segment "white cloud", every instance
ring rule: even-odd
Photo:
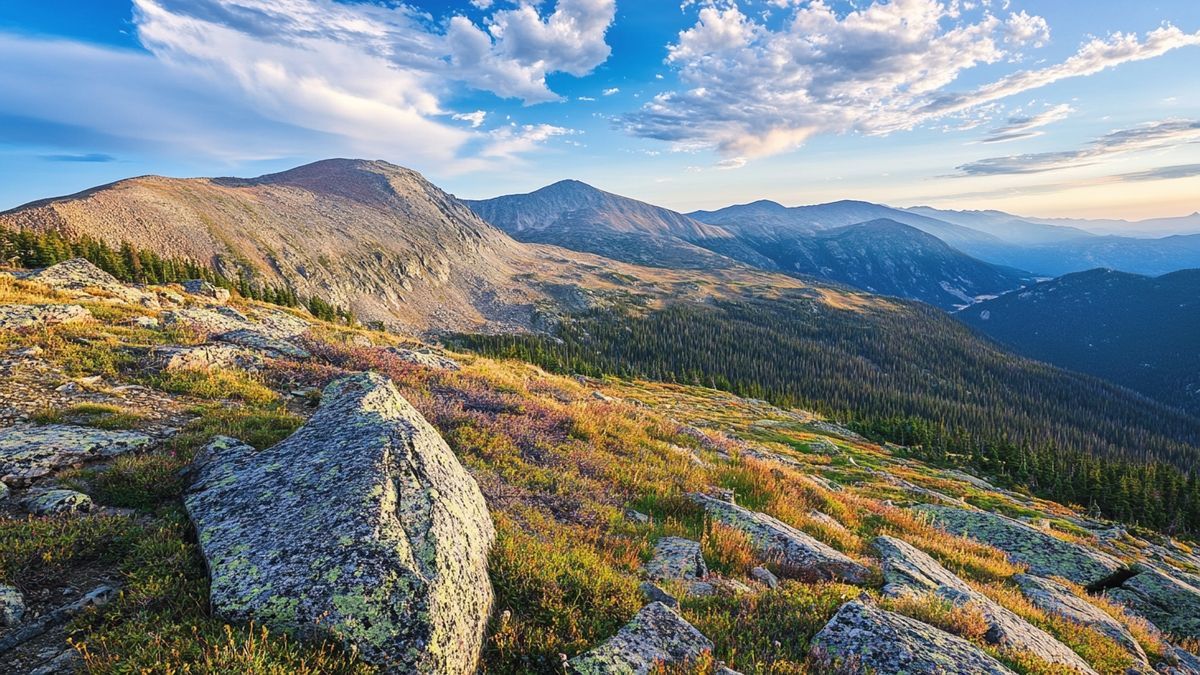
[[[608,88],[603,90],[602,95],[605,96],[611,96],[616,94],[620,92],[620,88],[614,87],[612,88]]]
[[[481,126],[485,120],[487,115],[486,111],[480,110],[468,113],[459,113],[452,115],[452,119],[468,122],[472,128],[477,128]]]
[[[512,159],[521,154],[529,152],[540,144],[554,137],[571,135],[579,133],[575,130],[547,124],[537,124],[535,125],[512,125],[493,130],[490,134],[490,140],[480,154],[482,157],[494,159]]]
[[[728,170],[739,169],[743,167],[748,163],[746,158],[742,157],[735,157],[718,161],[715,165],[716,168],[722,170]]]
[[[988,158],[969,163],[958,167],[960,174],[966,176],[1028,174],[1040,173],[1095,164],[1112,156],[1174,147],[1182,144],[1200,141],[1200,121],[1180,119],[1153,122],[1108,133],[1075,150],[1037,153]]]
[[[954,115],[962,115],[976,108],[1065,78],[1089,75],[1124,62],[1150,58],[1182,46],[1200,43],[1200,34],[1185,34],[1169,25],[1147,34],[1144,41],[1126,33],[1091,40],[1064,63],[1010,75],[961,94],[947,91],[963,74],[979,66],[1020,58],[1020,50],[1045,44],[1050,28],[1043,19],[1023,12],[997,15],[989,2],[971,11],[957,0],[874,0],[840,16],[825,0],[774,3],[788,13],[783,22],[762,20],[743,12],[737,0],[704,3],[693,26],[681,32],[668,49],[667,63],[676,71],[685,88],[661,94],[625,119],[625,126],[632,134],[686,145],[712,148],[729,157],[757,157],[796,148],[814,135],[853,132],[882,135]]]
[[[1008,118],[1007,122],[1001,126],[991,130],[988,136],[980,142],[988,144],[1007,142],[1039,136],[1043,133],[1037,129],[1065,119],[1076,111],[1068,104],[1059,104],[1033,114],[1017,115]]]

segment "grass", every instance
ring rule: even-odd
[[[64,423],[95,427],[108,430],[127,430],[137,428],[144,420],[143,416],[115,405],[92,403],[79,403],[62,410],[49,408],[39,412],[32,417],[33,421],[39,424],[57,424]]]
[[[218,369],[214,370],[192,370],[170,371],[151,376],[149,380],[152,386],[171,393],[185,395],[208,400],[237,400],[251,405],[260,406],[277,401],[280,397],[277,393],[262,383],[260,378],[243,371]]]

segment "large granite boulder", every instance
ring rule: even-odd
[[[1107,579],[1126,567],[1121,561],[1101,552],[1053,536],[1022,522],[994,513],[934,505],[923,505],[917,509],[930,515],[936,524],[951,533],[975,539],[993,546],[1005,552],[1013,561],[1027,565],[1030,573],[1047,577],[1057,576],[1081,585],[1089,586]]]
[[[1072,592],[1070,588],[1058,581],[1032,575],[1022,574],[1012,577],[1023,593],[1033,604],[1047,613],[1057,615],[1077,624],[1090,627],[1111,638],[1127,651],[1136,661],[1145,666],[1149,665],[1148,659],[1144,651],[1127,628],[1109,614]]]
[[[278,445],[261,452],[232,439],[216,439],[196,461],[196,479],[184,499],[212,577],[211,600],[215,613],[228,621],[250,621],[303,635],[330,636],[356,647],[363,658],[388,672],[467,673],[475,670],[493,598],[486,558],[496,535],[479,488],[432,426],[401,396],[389,380],[373,373],[340,379],[326,388],[320,408],[306,424]]]
[[[39,304],[35,305],[15,304],[0,305],[0,330],[16,330],[21,329],[91,321],[94,317],[87,309],[79,305],[63,304]]]
[[[971,587],[928,555],[904,541],[888,536],[879,536],[872,543],[879,554],[886,584],[884,588],[885,594],[896,596],[910,593],[919,595],[931,593],[957,606],[973,606],[983,615],[989,629],[984,638],[992,644],[1016,648],[1029,652],[1050,663],[1061,664],[1081,673],[1093,674],[1094,670],[1072,650],[1044,631],[1036,627]]]
[[[73,294],[101,298],[114,298],[127,303],[153,307],[158,307],[158,301],[155,295],[125,284],[84,258],[74,258],[29,274],[26,279],[39,282],[57,290]]]
[[[807,534],[769,515],[749,510],[735,504],[694,492],[690,497],[704,508],[713,519],[746,534],[762,557],[773,562],[784,576],[806,579],[832,579],[858,584],[865,583],[871,574],[866,567]]]
[[[151,441],[150,437],[141,433],[129,431],[110,431],[81,426],[57,425],[20,425],[0,429],[0,479],[6,483],[21,484],[46,475],[62,468],[89,461],[108,458],[147,447]]]
[[[646,566],[645,571],[647,579],[655,581],[690,581],[704,579],[708,573],[699,542],[679,537],[662,537],[656,543],[653,556]]]
[[[568,670],[581,675],[646,675],[659,666],[684,665],[695,661],[713,649],[713,643],[674,611],[661,602],[652,602],[639,611],[617,634],[601,645],[568,661]]]
[[[254,370],[262,365],[263,359],[261,354],[241,346],[226,344],[203,344],[205,345],[161,347],[153,351],[152,357],[157,367],[166,371],[195,370],[209,371],[219,369],[229,369]]]
[[[812,640],[813,659],[828,670],[814,671],[865,674],[1013,675],[1012,671],[970,642],[903,615],[889,612],[859,601],[852,601],[843,605],[837,613]]]
[[[1104,591],[1107,597],[1126,606],[1131,612],[1144,618],[1160,629],[1175,636],[1200,639],[1200,588],[1158,569],[1146,567],[1139,567],[1136,574],[1125,580],[1119,586]]]

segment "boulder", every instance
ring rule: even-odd
[[[1036,627],[971,587],[928,555],[904,541],[888,536],[879,536],[872,543],[879,554],[885,580],[884,594],[896,596],[908,593],[919,595],[931,593],[957,606],[973,606],[982,614],[989,628],[985,638],[990,643],[1025,650],[1050,663],[1062,664],[1080,673],[1094,674],[1094,670],[1073,651],[1046,632]]]
[[[645,576],[652,581],[689,581],[700,580],[706,577],[708,573],[699,542],[679,537],[663,537],[656,542],[653,557],[646,565]]]
[[[160,323],[157,318],[149,316],[137,316],[132,319],[132,324],[140,328],[149,329],[155,329],[159,327]]]
[[[1141,664],[1149,666],[1145,652],[1125,626],[1104,611],[1074,593],[1062,583],[1054,580],[1027,574],[1021,574],[1013,577],[1024,595],[1037,607],[1048,613],[1057,615],[1077,624],[1090,627],[1111,638],[1127,651]]]
[[[253,329],[239,329],[218,335],[216,339],[220,341],[257,350],[273,358],[288,357],[304,359],[312,356],[307,350],[285,339],[271,336]]]
[[[858,601],[851,601],[841,606],[837,613],[812,640],[812,656],[820,669],[813,672],[899,674],[935,673],[941,675],[1013,675],[1012,671],[970,642],[913,619]]]
[[[89,512],[93,509],[94,505],[90,496],[76,491],[64,489],[54,489],[30,496],[23,500],[22,505],[27,511],[35,515],[57,515]]]
[[[1088,586],[1103,581],[1126,567],[1120,560],[1078,544],[1060,539],[1024,523],[998,514],[937,505],[923,505],[917,509],[930,515],[936,524],[951,533],[975,539],[993,546],[1006,553],[1013,561],[1027,565],[1030,573],[1046,577],[1058,576],[1081,585]]]
[[[674,597],[652,582],[644,581],[639,586],[639,588],[650,602],[660,602],[673,609],[679,610],[679,601]]]
[[[1124,605],[1133,613],[1144,618],[1161,630],[1176,636],[1200,639],[1200,588],[1158,569],[1146,567],[1139,567],[1136,574],[1125,580],[1118,586],[1105,591],[1106,597]]]
[[[270,628],[316,637],[330,636],[356,648],[363,659],[393,673],[469,673],[475,671],[493,598],[486,560],[496,534],[478,486],[433,427],[398,392],[390,380],[375,374],[361,374],[337,380],[325,389],[320,408],[306,424],[282,442],[261,452],[232,439],[217,439],[197,458],[195,481],[184,498],[211,575],[211,601],[215,614],[229,621],[255,621]]]
[[[202,279],[192,279],[181,282],[182,287],[190,294],[207,298],[221,304],[228,302],[231,297],[230,291],[224,288],[218,287]]]
[[[84,258],[75,258],[51,266],[28,275],[27,279],[42,283],[56,290],[63,291],[71,294],[102,298],[114,298],[130,304],[138,304],[150,307],[158,307],[157,297],[153,294],[125,284]]]
[[[121,454],[146,448],[151,442],[150,436],[130,431],[111,431],[79,426],[57,425],[21,425],[0,429],[0,479],[7,483],[21,483],[50,474],[58,469],[87,461],[114,457]]]
[[[750,573],[750,577],[754,580],[767,586],[772,589],[776,589],[779,585],[779,581],[777,577],[765,567],[758,566],[751,569]]]
[[[450,371],[461,371],[461,365],[456,361],[446,356],[429,351],[418,351],[410,349],[391,347],[386,350],[403,361],[425,367],[434,369]]]
[[[16,587],[0,584],[0,627],[11,627],[19,624],[25,613],[25,603],[23,595]]]
[[[760,556],[776,564],[784,576],[808,579],[829,579],[861,584],[868,580],[870,573],[866,567],[807,534],[769,515],[749,510],[731,503],[693,492],[691,499],[703,506],[712,519],[747,534]]]
[[[568,670],[581,675],[647,675],[660,666],[685,665],[698,659],[713,649],[713,643],[672,609],[660,602],[652,602],[639,611],[617,634],[601,645],[568,661]]]
[[[232,369],[253,370],[262,365],[263,359],[261,355],[242,346],[219,344],[206,344],[197,346],[179,347],[164,347],[154,350],[152,357],[157,367],[164,371]]]
[[[80,305],[62,304],[40,304],[36,305],[6,304],[0,306],[0,330],[12,330],[91,321],[93,317],[89,311]]]

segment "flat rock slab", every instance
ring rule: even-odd
[[[616,635],[601,645],[569,661],[567,669],[580,675],[646,675],[661,665],[685,665],[698,659],[713,649],[713,643],[674,611],[661,602],[652,602],[639,611]]]
[[[225,344],[205,344],[194,346],[157,348],[151,356],[157,367],[164,371],[233,369],[252,370],[262,365],[263,355],[242,346]]]
[[[59,469],[83,462],[114,457],[129,452],[144,449],[151,443],[150,437],[141,433],[129,431],[110,431],[72,425],[20,425],[0,429],[0,481],[19,484],[50,474]]]
[[[993,644],[1018,648],[1034,654],[1047,662],[1061,664],[1081,673],[1094,675],[1095,671],[1073,651],[1048,633],[1038,628],[971,587],[928,555],[904,541],[888,536],[879,536],[872,543],[879,554],[886,584],[884,592],[893,596],[908,593],[917,595],[934,594],[958,606],[973,606],[982,614],[989,628],[984,639]]]
[[[372,373],[340,379],[325,389],[321,407],[303,427],[274,447],[260,452],[232,439],[217,439],[197,460],[197,479],[184,498],[212,577],[211,600],[215,614],[229,621],[256,621],[271,628],[314,637],[329,636],[356,647],[366,661],[394,673],[471,673],[476,667],[493,598],[486,558],[496,535],[480,489],[433,427],[398,393],[391,381]]]
[[[1088,586],[1104,580],[1125,568],[1121,561],[1106,554],[1050,535],[1022,522],[993,513],[933,505],[922,505],[917,510],[929,514],[937,525],[954,534],[971,538],[993,546],[1007,554],[1013,561],[1027,565],[1030,573],[1046,577],[1058,576],[1081,585]]]
[[[125,284],[84,258],[75,258],[51,266],[28,275],[27,279],[39,282],[57,290],[100,298],[111,297],[127,303],[153,307],[158,307],[157,297],[153,294]]]
[[[33,305],[8,304],[0,306],[0,330],[12,330],[91,321],[94,317],[87,309],[79,305],[65,304],[41,304]]]
[[[1200,588],[1160,570],[1142,567],[1138,573],[1123,582],[1120,586],[1104,591],[1107,597],[1126,606],[1131,612],[1144,618],[1160,629],[1176,636],[1200,639]]]
[[[776,564],[783,576],[814,579],[830,579],[860,584],[868,580],[870,573],[866,567],[807,534],[769,515],[749,510],[734,504],[694,492],[690,497],[705,508],[706,512],[717,521],[745,533],[762,557]]]
[[[679,537],[663,537],[656,542],[653,557],[647,564],[645,570],[647,578],[656,581],[669,581],[676,580],[687,581],[704,579],[708,573],[699,542]]]
[[[1013,577],[1024,595],[1036,606],[1048,613],[1057,615],[1077,624],[1090,627],[1113,639],[1141,664],[1149,666],[1145,652],[1125,626],[1104,611],[1072,592],[1070,588],[1058,581],[1032,575],[1021,574]]]
[[[394,347],[385,350],[406,362],[434,369],[452,371],[461,371],[461,365],[455,360],[441,354],[428,351],[420,351]]]
[[[239,329],[218,335],[215,339],[234,345],[253,349],[272,357],[310,358],[310,353],[305,349],[284,338],[274,337],[253,329]]]
[[[970,642],[913,619],[857,601],[843,604],[837,613],[812,640],[813,657],[830,668],[830,672],[887,675],[896,674],[983,675],[1014,675],[1012,671]]]
[[[35,515],[58,515],[91,512],[94,506],[92,499],[86,494],[72,490],[62,489],[54,489],[27,497],[22,503],[23,507],[29,512]]]

